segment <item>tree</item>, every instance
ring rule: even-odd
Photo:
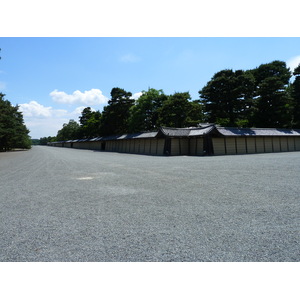
[[[179,128],[186,127],[188,123],[188,118],[192,108],[191,103],[188,101],[192,98],[188,92],[183,93],[175,93],[169,96],[167,100],[163,102],[162,107],[158,109],[159,113],[158,122],[159,126],[175,127]]]
[[[80,127],[80,136],[83,138],[90,138],[98,136],[100,131],[101,121],[101,115],[100,111],[92,111],[90,107],[87,107],[82,111],[82,115],[79,117],[81,126]]]
[[[190,106],[187,113],[187,117],[185,122],[186,126],[190,127],[194,127],[197,126],[204,121],[203,109],[203,105],[201,104],[200,100],[195,100],[190,102]]]
[[[149,87],[148,91],[143,91],[142,94],[136,102],[130,109],[130,115],[128,123],[129,123],[129,132],[142,132],[154,130],[157,128],[159,110],[162,106],[165,101],[167,100],[168,96],[164,94],[163,90],[157,90]]]
[[[88,120],[86,125],[84,127],[85,133],[85,137],[90,138],[99,136],[100,132],[101,122],[101,115],[100,111],[94,111],[91,116]]]
[[[82,127],[83,126],[87,125],[88,120],[92,117],[93,113],[93,110],[92,112],[91,107],[88,107],[84,108],[82,112],[80,118],[79,116],[79,121]]]
[[[269,77],[277,78],[280,82],[284,84],[288,84],[291,74],[290,70],[287,67],[285,62],[283,61],[276,60],[270,63],[262,64],[259,67],[252,70],[251,71],[253,74],[255,78],[256,86],[259,87],[259,84],[263,82],[266,78],[271,78]]]
[[[205,120],[212,123],[217,123],[224,126],[246,126],[248,122],[250,108],[252,104],[252,100],[255,84],[254,78],[251,73],[240,70],[235,71],[226,69],[216,73],[203,89],[199,91],[202,104],[203,104]]]
[[[38,139],[31,139],[31,144],[32,146],[39,145],[40,145],[40,140]]]
[[[14,120],[15,118],[15,122],[14,126],[15,126],[14,136],[12,139],[12,148],[21,148],[30,149],[31,147],[31,140],[29,135],[29,131],[24,123],[23,117],[22,113],[18,111],[19,107],[17,106],[12,108],[14,112],[13,116]]]
[[[70,120],[69,120],[68,124],[64,123],[63,126],[63,128],[58,131],[56,139],[58,140],[56,141],[63,141],[77,139],[79,138],[80,131],[79,133],[80,127],[80,126],[77,122],[72,119]]]
[[[100,134],[104,136],[111,135],[127,133],[129,130],[128,121],[129,119],[130,109],[134,103],[134,99],[131,99],[132,93],[120,88],[113,88],[111,91],[111,98],[108,102],[108,105],[104,107],[102,114],[100,130]]]
[[[291,75],[290,70],[286,67],[286,63],[282,61],[272,61],[274,62],[262,65],[251,71],[255,78],[256,87],[255,92],[255,107],[253,117],[253,125],[257,127],[291,127],[292,123],[292,100],[288,92],[288,86]]]
[[[295,128],[300,128],[300,63],[297,68],[294,69],[293,75],[295,76],[295,80],[294,81],[291,85],[291,93],[293,100],[293,126],[295,126]]]
[[[10,102],[4,99],[5,95],[0,92],[0,151],[6,151],[15,148],[20,148],[31,149],[31,141],[29,135],[29,131],[25,125],[24,122],[22,113],[18,111],[19,107],[17,106],[12,106]]]
[[[39,141],[38,144],[41,145],[47,145],[48,142],[54,142],[58,140],[56,139],[58,138],[49,136],[47,137],[43,137],[38,140]]]

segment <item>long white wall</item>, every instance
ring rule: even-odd
[[[284,137],[276,136],[272,137],[254,136],[237,137],[213,137],[212,140],[214,152],[214,155],[248,154],[277,152],[300,151],[300,136],[292,137]],[[100,150],[125,153],[129,153],[151,155],[164,155],[165,142],[165,138],[141,138],[139,139],[127,139],[100,141],[74,142],[70,143],[66,142],[61,142],[53,144],[53,146],[60,147],[65,147],[81,149]],[[192,138],[171,138],[171,151],[170,155],[195,155],[199,156],[204,155],[204,137],[194,137]]]
[[[264,137],[259,136],[255,137],[217,137],[213,138],[213,142],[214,152],[215,155],[236,154],[241,154],[264,153],[279,152],[300,151],[300,137],[280,137],[276,136],[272,137]]]

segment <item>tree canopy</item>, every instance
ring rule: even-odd
[[[198,102],[190,102],[191,98],[189,92],[185,92],[181,93],[177,92],[169,96],[159,109],[158,119],[158,123],[160,126],[173,127],[179,127],[193,126],[191,125],[197,126],[198,122],[201,117],[201,107]]]
[[[92,111],[91,107],[87,107],[82,111],[82,115],[79,117],[80,123],[80,128],[78,136],[81,138],[90,138],[99,135],[100,128],[101,124],[101,114],[99,110],[97,111]]]
[[[29,135],[29,131],[24,123],[23,116],[21,112],[19,112],[19,106],[13,106],[9,101],[4,99],[5,95],[2,93],[0,93],[0,151],[6,151],[10,150],[14,148],[18,148],[29,149],[31,146],[31,141]]]
[[[63,123],[63,128],[58,131],[57,136],[57,140],[60,141],[70,140],[79,138],[80,130],[80,126],[77,122],[72,119],[67,123]]]
[[[216,73],[204,88],[198,93],[200,93],[205,110],[205,117],[208,122],[217,123],[226,126],[238,126],[243,123],[248,125],[248,111],[247,109],[251,107],[251,101],[253,96],[255,81],[254,77],[251,73],[240,70],[235,71],[226,69]]]
[[[292,123],[294,127],[299,128],[300,128],[300,63],[299,66],[294,70],[293,75],[295,76],[295,80],[294,81],[291,85],[291,92],[293,111],[293,121]]]
[[[130,112],[130,108],[134,105],[134,99],[132,99],[132,93],[120,88],[113,88],[111,91],[111,98],[108,102],[108,105],[104,107],[102,114],[102,121],[100,127],[100,131],[101,135],[112,135],[125,133],[129,131],[128,121]]]
[[[243,71],[223,70],[215,74],[205,87],[199,91],[200,97],[204,107],[204,119],[209,122],[213,122],[225,126],[252,127],[275,127],[290,128],[296,125],[299,119],[299,105],[297,108],[297,91],[299,91],[299,80],[297,81],[298,74],[296,70],[296,79],[290,88],[291,73],[285,62],[276,60],[273,62],[261,65],[255,69]]]
[[[285,62],[279,61],[273,61],[272,63],[264,64],[251,71],[254,75],[256,83],[255,94],[255,102],[256,106],[255,113],[253,117],[253,125],[256,127],[291,127],[292,117],[292,112],[291,99],[288,90],[288,86],[291,76],[291,72],[287,67]]]
[[[277,60],[266,64],[262,64],[255,69],[245,70],[238,70],[226,69],[215,73],[211,79],[199,92],[200,99],[192,100],[189,92],[176,92],[168,96],[160,89],[148,88],[136,101],[132,97],[132,93],[116,86],[111,91],[111,98],[102,111],[93,111],[90,107],[86,107],[79,118],[79,123],[72,120],[59,131],[55,139],[60,140],[124,134],[131,133],[153,131],[162,126],[171,127],[184,127],[197,126],[201,123],[215,123],[222,126],[245,127],[280,127],[285,128],[300,127],[300,64],[293,72],[295,79],[291,82],[292,75],[285,62]]]
[[[164,94],[163,90],[157,90],[153,88],[149,88],[148,91],[143,91],[142,94],[135,103],[135,105],[131,106],[130,110],[129,123],[129,132],[141,132],[155,130],[159,125],[158,120],[159,114],[159,110],[162,106],[164,102],[168,99],[168,96]]]

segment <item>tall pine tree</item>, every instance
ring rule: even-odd
[[[15,148],[22,148],[28,149],[31,147],[31,143],[29,135],[29,131],[25,125],[24,122],[22,113],[18,111],[19,107],[17,106],[13,106],[9,101],[4,99],[5,95],[0,92],[0,151],[6,151]]]
[[[270,63],[261,65],[252,71],[255,78],[256,85],[255,100],[255,109],[253,117],[253,125],[256,127],[268,127],[272,128],[281,127],[292,127],[292,100],[288,91],[288,85],[291,77],[291,73],[287,67],[285,62],[281,61],[274,61]]]
[[[216,123],[225,126],[248,126],[250,109],[252,105],[252,100],[254,89],[254,78],[251,73],[240,70],[235,71],[226,69],[216,73],[203,89],[199,91],[200,96],[204,109],[204,115],[207,122]]]
[[[111,92],[111,98],[108,102],[108,105],[104,107],[102,114],[100,132],[101,136],[115,135],[127,133],[129,130],[128,122],[130,113],[130,109],[134,103],[134,100],[130,97],[132,97],[132,93],[120,88],[113,88]]]
[[[300,63],[297,68],[294,69],[293,75],[295,76],[295,80],[294,81],[291,85],[291,91],[293,99],[293,126],[296,128],[300,128]]]
[[[129,132],[141,132],[155,130],[158,125],[158,118],[159,110],[162,106],[164,102],[168,99],[168,96],[164,94],[162,90],[157,90],[149,87],[148,91],[143,91],[143,93],[136,102],[134,106],[132,106],[130,110],[129,127]]]

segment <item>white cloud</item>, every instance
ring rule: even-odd
[[[67,118],[40,118],[28,117],[24,117],[25,124],[26,126],[30,131],[29,135],[33,138],[39,139],[39,138],[47,136],[56,136],[59,129],[60,130],[61,129],[64,123],[68,123],[69,119]]]
[[[291,70],[293,72],[296,67],[300,64],[300,55],[293,57],[288,60],[287,60],[286,64],[287,62],[287,68],[288,66]]]
[[[79,117],[84,109],[87,107],[85,106],[81,106],[79,107],[78,107],[70,113],[70,116],[74,116]],[[96,111],[95,109],[91,107],[91,111]]]
[[[61,129],[64,123],[68,123],[71,118],[77,121],[83,110],[87,106],[81,106],[76,108],[70,112],[68,110],[60,109],[55,109],[49,106],[47,107],[41,104],[36,101],[31,101],[28,103],[24,103],[19,105],[19,111],[21,111],[23,115],[25,124],[30,131],[29,135],[33,138],[38,138],[46,136],[56,136],[57,132]],[[92,112],[96,109],[91,108]]]
[[[67,113],[67,111],[66,110],[58,109],[54,109],[51,107],[46,107],[42,105],[35,101],[31,101],[28,103],[20,104],[18,109],[22,112],[24,117],[50,117],[61,116]]]
[[[55,90],[50,93],[50,95],[54,101],[58,103],[69,104],[75,104],[94,105],[105,104],[108,102],[108,98],[103,95],[101,90],[97,89],[90,89],[92,90],[82,92],[78,90],[74,91],[73,94],[68,94],[62,91]]]
[[[132,63],[139,62],[141,59],[137,56],[133,54],[129,53],[130,54],[126,54],[120,57],[120,61],[123,62],[128,63]]]
[[[134,93],[132,96],[133,99],[136,100],[144,93],[142,92],[136,92],[138,93]]]
[[[102,93],[100,90],[92,90],[81,93],[80,91],[76,91],[71,95],[55,90],[50,94],[53,99],[60,103],[73,104],[78,102],[83,105],[67,110],[68,109],[57,109],[50,106],[45,106],[36,101],[31,101],[27,103],[19,104],[19,109],[23,114],[24,120],[27,127],[30,131],[29,135],[33,138],[38,138],[46,136],[56,136],[57,132],[61,129],[64,123],[68,123],[70,119],[77,121],[81,115],[84,108],[90,105],[92,112],[99,108],[99,104],[106,105],[108,100]],[[133,99],[138,99],[142,94],[142,92],[138,92],[133,95]],[[91,106],[96,103],[98,107],[96,109]]]

